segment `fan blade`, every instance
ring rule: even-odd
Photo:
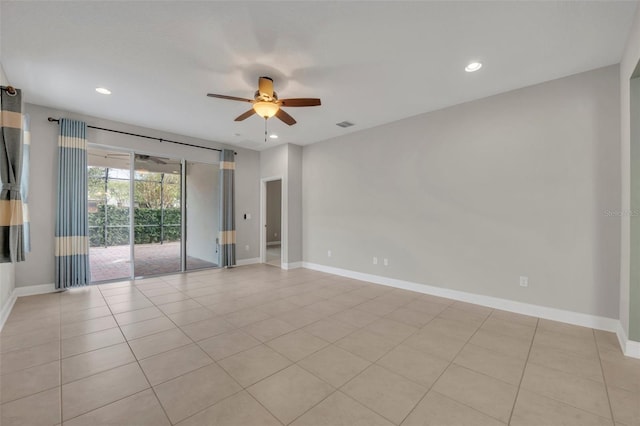
[[[255,114],[255,110],[253,108],[249,110],[237,117],[234,121],[242,121],[251,116],[254,114]]]
[[[210,93],[206,95],[209,97],[239,101],[252,103],[255,101],[249,99],[225,95],[213,94]]]
[[[296,120],[290,115],[283,110],[279,109],[276,114],[276,117],[280,119],[282,121],[290,126],[296,124]]]
[[[316,98],[294,98],[290,99],[282,99],[277,102],[282,106],[289,107],[302,107],[317,106],[321,105],[321,100]]]
[[[268,98],[268,99],[273,98],[274,91],[273,88],[273,81],[271,78],[267,77],[260,77],[259,80],[259,93],[264,96]]]

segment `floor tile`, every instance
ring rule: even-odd
[[[456,365],[451,365],[435,384],[433,390],[501,421],[505,423],[508,422],[516,395],[517,387],[485,375]]]
[[[435,318],[436,314],[425,312],[421,312],[413,309],[409,309],[405,307],[401,307],[393,311],[384,317],[390,319],[409,325],[420,328],[425,325],[434,318]]]
[[[64,310],[61,312],[61,319],[63,323],[79,322],[88,320],[107,316],[111,316],[111,312],[108,306],[100,306],[92,308],[76,311],[68,312]]]
[[[65,384],[88,376],[120,366],[134,362],[135,358],[129,347],[126,343],[119,344],[69,357],[62,360],[61,364],[62,376],[62,383]]]
[[[541,331],[536,332],[533,344],[533,348],[536,349],[540,348],[542,349],[549,348],[566,352],[573,354],[573,355],[592,359],[598,359],[598,353],[594,337],[589,339],[582,337],[578,337],[571,335],[541,330]]]
[[[306,307],[286,312],[276,317],[288,323],[297,328],[306,326],[326,317],[324,314],[307,308]]]
[[[127,340],[131,340],[138,339],[145,336],[172,329],[172,328],[176,328],[175,324],[165,316],[163,316],[147,320],[126,325],[120,327],[122,332]]]
[[[323,319],[304,327],[304,330],[322,339],[332,343],[350,334],[358,329],[357,327],[329,318]]]
[[[53,327],[45,327],[31,332],[9,335],[0,334],[0,353],[4,353],[24,349],[35,346],[41,345],[48,342],[55,341],[60,339],[60,326],[55,326]]]
[[[337,388],[341,386],[359,374],[372,363],[338,347],[331,345],[321,350],[298,362],[298,365]]]
[[[393,424],[379,415],[353,399],[347,396],[341,392],[337,391],[312,408],[293,422],[291,426],[392,426]]]
[[[3,353],[0,357],[0,375],[2,375],[23,369],[28,368],[58,360],[60,357],[60,341],[53,341],[47,343],[20,350]]]
[[[251,324],[242,329],[259,340],[265,342],[273,339],[294,330],[298,327],[292,325],[278,318],[271,318],[266,320]]]
[[[19,399],[60,385],[60,361],[54,361],[49,363],[10,373],[0,376],[0,402],[3,403]]]
[[[359,330],[334,343],[338,346],[342,348],[372,362],[377,360],[394,347],[396,343],[378,335],[365,330]]]
[[[87,334],[115,327],[118,325],[112,315],[107,317],[103,317],[62,325],[61,330],[61,338],[64,339],[84,334]]]
[[[198,345],[216,361],[246,350],[256,346],[261,345],[261,342],[248,334],[241,330],[234,330],[199,341]]]
[[[130,396],[64,422],[64,426],[119,425],[154,426],[169,426],[170,423],[161,406],[152,390],[148,389]]]
[[[152,306],[147,308],[115,314],[114,316],[119,326],[123,326],[134,323],[144,321],[163,316],[163,313],[156,307]]]
[[[155,387],[156,394],[170,419],[174,424],[192,415],[241,390],[240,386],[221,368],[213,363],[204,367],[163,383]]]
[[[516,386],[519,386],[525,366],[525,361],[516,357],[505,355],[471,344],[466,344],[454,360],[455,364],[465,367],[471,370],[491,376]]]
[[[195,341],[199,341],[234,329],[236,327],[219,317],[209,319],[192,323],[181,327],[182,331]]]
[[[478,330],[478,324],[476,324],[436,317],[420,330],[423,332],[437,332],[443,335],[465,341],[472,337],[474,333]]]
[[[244,387],[246,387],[276,372],[283,369],[291,364],[289,360],[270,348],[264,345],[260,345],[253,348],[236,354],[219,361],[219,364],[235,379]]]
[[[430,391],[414,409],[402,424],[402,426],[461,426],[465,425],[482,426],[500,426],[506,424],[443,395],[435,391]]]
[[[626,425],[635,426],[640,425],[640,394],[612,387],[609,386],[608,393],[614,418],[616,422]]]
[[[215,314],[211,311],[203,307],[199,307],[201,308],[191,309],[186,311],[182,311],[168,314],[167,315],[177,326],[181,327],[190,324],[208,319],[215,317]]]
[[[294,362],[298,361],[328,345],[329,343],[303,330],[297,330],[274,339],[266,343],[270,347]]]
[[[564,351],[544,347],[536,345],[532,349],[528,361],[535,364],[593,380],[604,384],[602,369],[599,359],[578,357]]]
[[[228,426],[248,426],[252,425],[259,426],[281,426],[281,423],[251,396],[247,392],[243,391],[221,401],[214,405],[186,419],[177,425],[182,426],[223,425]]]
[[[125,342],[125,340],[119,328],[113,328],[98,332],[82,335],[67,339],[62,340],[61,342],[62,358],[67,357],[90,351]]]
[[[163,304],[157,305],[158,309],[164,313],[168,315],[169,314],[186,311],[193,309],[202,308],[202,306],[194,300],[190,299],[185,299],[181,300]]]
[[[248,388],[249,393],[255,398],[282,422],[288,424],[333,392],[334,388],[296,365],[293,365],[263,380]]]
[[[60,387],[55,388],[4,404],[0,408],[0,423],[4,426],[22,426],[26,425],[33,426],[50,426],[61,422],[60,391]]]
[[[603,417],[609,417],[611,415],[606,391],[604,385],[588,379],[529,363],[527,365],[521,386],[523,388],[554,399]]]
[[[452,337],[448,336],[437,331],[423,329],[421,330],[404,341],[403,344],[411,347],[416,350],[430,354],[447,361],[452,361],[465,344],[465,341]]]
[[[192,344],[178,348],[141,360],[140,365],[151,385],[156,385],[181,375],[213,363],[213,360],[201,349],[196,344]]]
[[[173,349],[190,344],[192,340],[180,330],[176,328],[162,332],[143,337],[143,338],[132,340],[128,342],[135,356],[139,360]]]
[[[635,359],[627,357],[615,357],[609,358],[606,353],[601,354],[603,371],[607,385],[626,390],[631,392],[640,393],[640,359]]]
[[[514,338],[531,339],[536,331],[535,327],[521,323],[492,316],[490,317],[482,324],[481,329]]]
[[[380,315],[376,315],[372,313],[355,309],[348,309],[331,316],[331,318],[336,320],[359,328],[364,327],[369,324],[380,318]]]
[[[115,368],[62,386],[62,395],[63,421],[70,419],[146,389],[149,385],[137,363],[132,363],[127,365]]]
[[[613,422],[609,419],[597,416],[593,414],[563,403],[529,391],[521,388],[513,412],[511,423],[512,426],[535,426],[557,424],[565,426],[612,426]]]
[[[236,327],[243,327],[250,324],[270,318],[270,315],[260,310],[253,308],[250,308],[242,310],[224,316],[224,319],[232,324]]]
[[[399,343],[411,335],[418,331],[418,328],[396,321],[386,318],[381,318],[366,326],[364,329],[396,343]]]
[[[491,331],[487,331],[481,328],[475,333],[469,341],[470,343],[501,354],[519,358],[525,361],[528,357],[531,346],[531,340],[527,338],[516,338],[507,336],[497,333]]]
[[[377,364],[384,367],[393,372],[400,375],[429,389],[447,367],[450,363],[434,356],[414,349],[405,345],[399,345],[377,361]]]
[[[428,389],[376,365],[373,365],[345,385],[341,390],[346,394],[396,424],[401,422],[421,399]]]

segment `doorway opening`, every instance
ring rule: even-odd
[[[266,189],[265,192],[265,208],[266,216],[265,218],[264,263],[279,267],[282,267],[282,180],[278,179],[265,182]]]

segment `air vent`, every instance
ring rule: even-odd
[[[342,121],[344,122],[336,123],[337,126],[344,128],[350,127],[354,125],[355,124],[348,121]]]

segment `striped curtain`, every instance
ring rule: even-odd
[[[24,261],[23,218],[20,182],[22,175],[23,133],[23,123],[21,91],[16,88],[14,94],[10,94],[8,90],[3,87],[0,91],[0,130],[1,134],[0,141],[0,263],[17,262]]]
[[[30,118],[28,114],[24,114],[23,149],[22,174],[21,181],[21,194],[23,213],[23,244],[25,253],[29,253],[31,251],[30,236],[30,222],[28,205],[29,197],[29,183],[31,138],[30,127]]]
[[[55,237],[56,279],[55,285],[58,289],[87,284],[90,278],[88,250],[89,246],[88,230],[87,173],[87,156],[86,123],[67,119],[60,119],[59,126],[58,149],[57,211]]]
[[[236,242],[235,219],[235,165],[234,150],[221,150],[220,157],[220,195],[221,199],[220,206],[220,229],[219,233],[220,255],[219,266],[224,268],[236,265]]]

